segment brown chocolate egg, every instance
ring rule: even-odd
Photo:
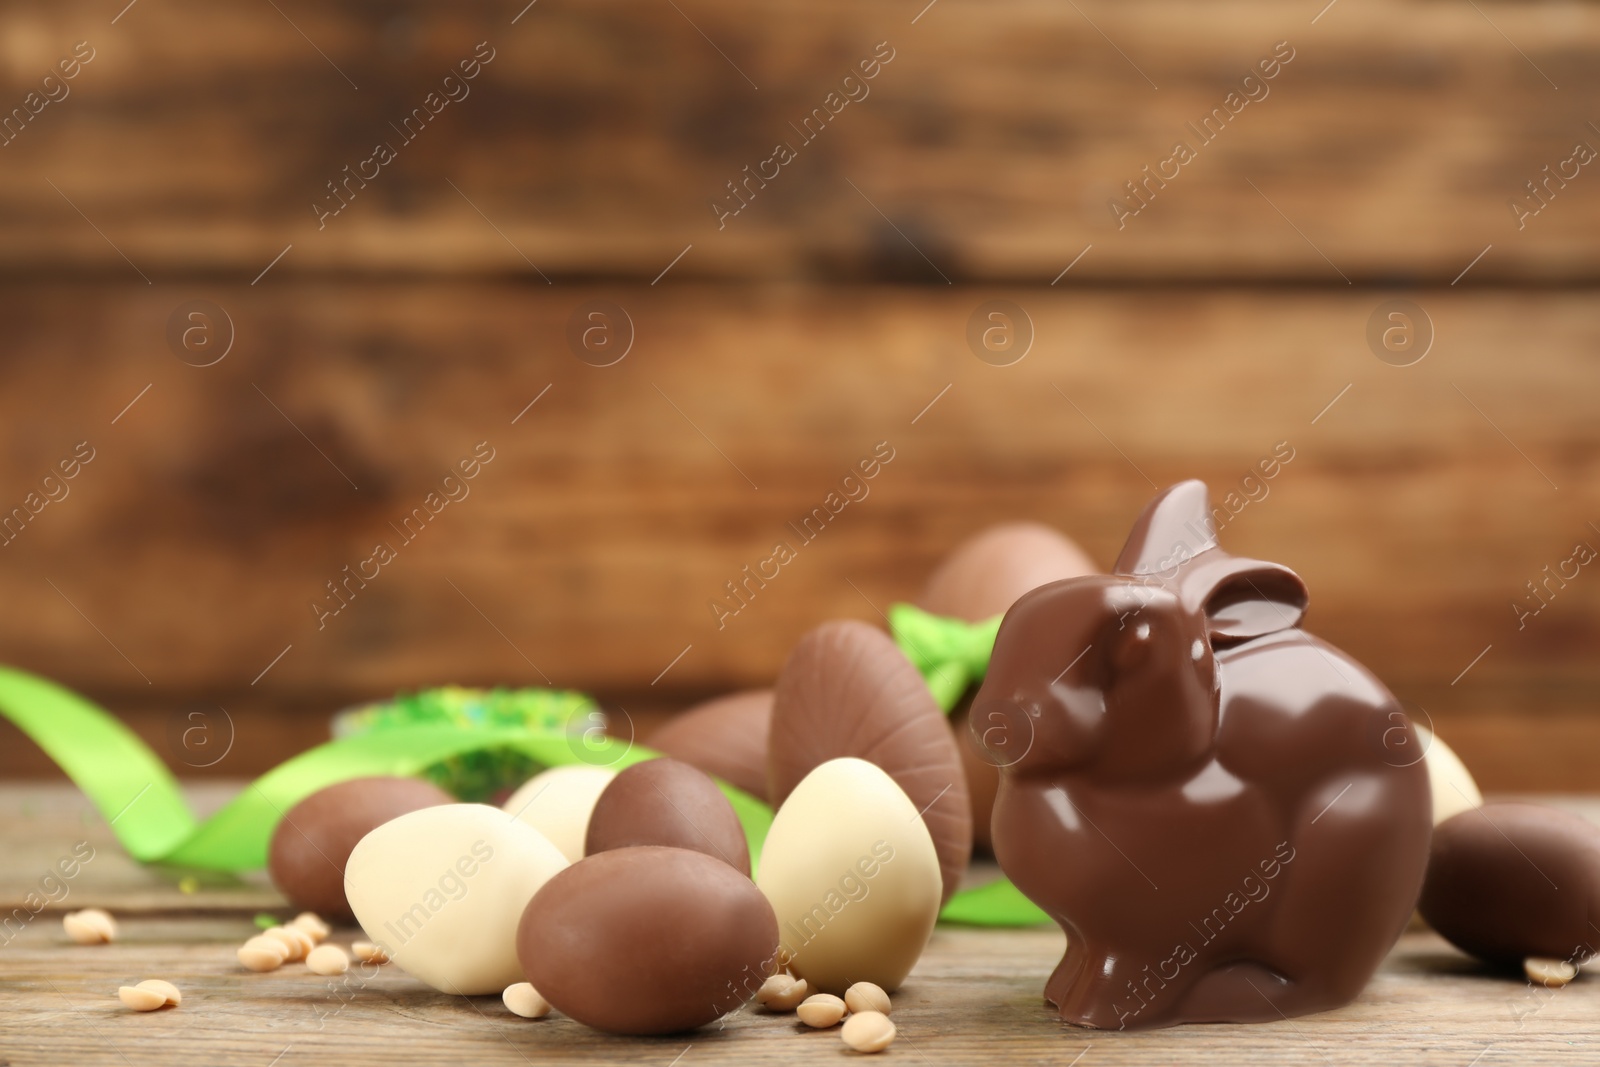
[[[939,857],[945,902],[955,891],[970,859],[973,830],[968,790],[955,737],[919,673],[887,634],[861,621],[843,620],[823,624],[805,635],[790,654],[776,686],[769,752],[769,796],[776,807],[813,768],[833,758],[856,757],[877,765],[897,783],[922,814]]]
[[[637,763],[619,772],[599,797],[591,813],[586,834],[585,856],[626,847],[653,845],[690,849],[721,859],[748,877],[751,869],[748,845],[734,808],[708,775],[684,762],[666,757]]]
[[[762,689],[733,693],[704,702],[678,714],[646,739],[646,744],[657,751],[689,764],[761,799],[766,800],[766,762],[773,696],[772,689]]]
[[[1457,814],[1435,827],[1419,908],[1424,919],[1456,947],[1493,965],[1520,968],[1525,957],[1533,956],[1580,962],[1600,952],[1600,934],[1590,922],[1600,914],[1600,828],[1577,814],[1538,804],[1499,802]]]
[[[928,612],[978,622],[1004,613],[1017,599],[1034,588],[1057,580],[1099,573],[1099,569],[1077,545],[1055,529],[1038,523],[1009,523],[989,527],[960,544],[937,567],[926,583],[916,603]]]
[[[558,1010],[589,1027],[616,1034],[647,1035],[687,1031],[708,1023],[749,1001],[775,966],[779,933],[773,909],[753,882],[722,861],[697,851],[655,846],[618,848],[585,858],[551,878],[528,903],[517,932],[518,956],[528,981]]]
[[[268,871],[272,882],[295,907],[316,912],[326,919],[355,921],[344,890],[346,862],[357,843],[371,831],[397,817],[424,808],[455,802],[453,797],[428,782],[405,777],[368,777],[343,781],[314,792],[289,809],[277,825],[269,844]]]

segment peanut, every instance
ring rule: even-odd
[[[1562,959],[1535,957],[1530,957],[1524,960],[1525,975],[1530,982],[1552,988],[1561,988],[1577,977],[1577,967],[1571,962]]]
[[[846,1021],[841,1033],[842,1040],[849,1048],[860,1053],[877,1053],[888,1047],[896,1037],[896,1026],[885,1014],[875,1011],[864,1011],[853,1015]]]
[[[316,944],[320,944],[327,939],[331,931],[329,926],[315,912],[303,912],[297,916],[287,925],[304,933]]]
[[[502,1000],[506,1007],[515,1014],[523,1018],[536,1019],[542,1018],[549,1013],[551,1007],[547,1000],[535,990],[531,983],[523,982],[510,985],[503,991]]]
[[[888,994],[879,986],[870,982],[857,982],[849,987],[844,996],[845,1003],[850,1012],[855,1013],[874,1011],[887,1016],[890,1012],[891,1004]]]
[[[100,908],[88,908],[77,912],[70,912],[63,917],[63,929],[74,942],[80,944],[90,944],[109,943],[116,939],[118,931],[115,921],[109,913]]]
[[[284,963],[287,957],[288,947],[279,939],[262,935],[250,938],[237,951],[238,961],[250,970],[264,972],[276,969]]]
[[[305,959],[309,970],[316,974],[327,976],[343,974],[349,970],[350,958],[342,948],[336,945],[325,944],[312,949]]]
[[[805,979],[796,979],[784,973],[768,977],[756,994],[756,999],[759,1005],[772,1012],[792,1012],[807,996],[810,990]]]
[[[118,997],[127,1006],[138,1012],[148,1012],[167,1006],[168,999],[164,991],[147,987],[144,983],[134,986],[121,986],[118,991]]]
[[[161,994],[168,1005],[177,1006],[181,1003],[182,998],[180,990],[173,984],[164,980],[154,979],[140,981],[135,988],[153,991]]]
[[[828,1028],[837,1024],[844,1017],[846,1010],[845,1002],[839,997],[823,993],[810,996],[800,1003],[796,1010],[801,1021],[812,1028]]]
[[[263,935],[280,941],[286,949],[286,960],[291,961],[303,960],[314,946],[309,936],[302,931],[291,927],[275,926],[264,931]]]
[[[358,941],[352,944],[352,952],[356,958],[364,962],[380,965],[389,962],[389,957],[381,946],[370,942]]]

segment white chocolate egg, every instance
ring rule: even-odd
[[[757,883],[770,902],[778,919],[780,946],[791,956],[790,970],[817,991],[841,995],[855,982],[871,982],[890,992],[899,987],[923,951],[937,919],[942,891],[941,869],[932,839],[912,800],[882,769],[859,758],[838,758],[819,764],[794,788],[776,815],[761,854]]]
[[[559,850],[539,833],[496,807],[474,804],[452,804],[416,810],[383,824],[363,837],[351,853],[345,871],[345,896],[364,931],[398,966],[442,992],[465,995],[497,993],[523,978],[516,951],[516,930],[529,901],[548,879],[569,865]]]
[[[529,779],[503,804],[503,809],[542,834],[573,863],[583,858],[589,818],[600,795],[617,774],[610,768],[574,764],[549,768]]]
[[[1413,723],[1423,749],[1431,786],[1433,810],[1433,824],[1437,826],[1454,815],[1482,806],[1483,797],[1471,774],[1457,755],[1439,736],[1420,724]]]

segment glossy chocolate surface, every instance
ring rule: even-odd
[[[773,699],[772,689],[736,692],[701,703],[674,716],[645,740],[650,748],[696,767],[765,801],[767,790],[767,755]]]
[[[554,1007],[578,1022],[609,1033],[643,1035],[672,1033],[702,1026],[749,1001],[775,965],[779,933],[773,909],[751,880],[720,860],[690,850],[647,846],[612,850],[587,857],[552,877],[530,900],[517,931],[518,957],[528,980]]]
[[[1419,910],[1430,925],[1458,948],[1494,965],[1519,969],[1525,957],[1536,956],[1581,962],[1600,951],[1600,828],[1577,814],[1531,803],[1498,802],[1458,814],[1436,827]]]
[[[1003,771],[992,830],[996,857],[1017,887],[1056,919],[1068,934],[1068,952],[1044,989],[1047,999],[1070,1024],[1113,1029],[1212,1021],[1267,1021],[1338,1007],[1357,996],[1407,923],[1421,886],[1431,830],[1429,781],[1415,735],[1391,694],[1359,662],[1297,628],[1308,598],[1299,577],[1280,565],[1230,556],[1216,545],[1204,484],[1191,480],[1161,493],[1138,520],[1113,574],[1056,582],[1023,596],[1004,618],[987,675],[971,712],[972,730]]]
[[[632,765],[619,772],[598,798],[590,815],[586,833],[585,856],[623,847],[654,845],[691,849],[722,860],[748,878],[752,870],[746,837],[734,809],[709,776],[689,764],[669,758],[657,758]]]
[[[273,883],[295,907],[313,911],[330,921],[355,921],[344,892],[345,866],[355,845],[372,830],[393,819],[419,809],[454,802],[454,798],[429,782],[411,778],[379,776],[347,780],[314,792],[288,810],[275,829],[269,845],[268,872]]]
[[[890,776],[922,813],[940,860],[944,902],[954,893],[970,859],[972,843],[971,811],[957,740],[919,672],[884,631],[858,620],[829,621],[807,633],[790,653],[776,687],[769,753],[769,795],[774,806],[780,805],[799,782],[817,766],[836,757],[856,757],[874,764]]]

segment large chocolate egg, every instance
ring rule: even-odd
[[[810,771],[830,759],[853,756],[874,764],[889,775],[923,815],[939,858],[945,902],[956,891],[971,855],[972,821],[968,791],[956,740],[921,675],[887,634],[863,622],[843,620],[823,624],[805,635],[790,654],[776,686],[769,752],[769,796],[779,806]]]
[[[313,911],[330,920],[352,921],[354,916],[344,894],[345,865],[356,844],[373,829],[397,817],[422,808],[453,803],[453,798],[432,784],[417,779],[398,777],[367,777],[344,781],[314,792],[289,809],[276,828],[269,844],[268,871],[273,883],[295,907]]]
[[[762,689],[733,693],[702,703],[676,715],[646,739],[646,743],[655,750],[696,767],[764,800],[766,796],[766,765],[773,695],[772,689]]]
[[[1529,955],[1579,962],[1600,952],[1600,934],[1590,922],[1600,914],[1600,828],[1578,815],[1552,807],[1527,803],[1489,803],[1453,816],[1435,828],[1419,909],[1426,922],[1458,948],[1491,964],[1517,968]]]
[[[1063,579],[1098,573],[1099,569],[1076,544],[1057,531],[1039,523],[1009,523],[989,527],[960,544],[938,566],[928,580],[917,602],[927,612],[978,622],[1004,613],[1018,598],[1038,586]]]
[[[527,980],[557,1009],[589,1027],[617,1034],[648,1035],[686,1031],[708,1023],[749,1001],[776,964],[778,932],[773,910],[755,884],[726,863],[697,851],[654,846],[615,849],[589,856],[548,880],[528,904],[517,932],[517,952]]]
[[[618,773],[597,800],[589,818],[584,855],[588,856],[618,848],[653,845],[690,849],[721,859],[748,877],[751,869],[747,840],[733,808],[709,776],[689,764],[662,757],[635,764]]]

